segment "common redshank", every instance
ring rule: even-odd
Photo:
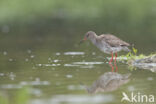
[[[103,34],[98,36],[97,34],[96,36],[96,33],[92,31],[88,31],[85,35],[83,40],[80,42],[82,42],[88,39],[89,40],[98,48],[103,52],[108,54],[112,54],[110,55],[112,56],[109,62],[109,64],[112,68],[112,72],[114,69],[114,68],[112,64],[113,59],[113,55],[115,52],[115,59],[114,64],[116,67],[116,72],[118,69],[116,65],[117,52],[119,52],[123,50],[124,51],[130,52],[129,51],[131,50],[127,47],[131,45],[130,44],[124,41],[113,35],[109,34]]]

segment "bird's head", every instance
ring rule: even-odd
[[[92,31],[89,31],[85,34],[84,39],[84,40],[91,39],[95,37],[96,33]]]
[[[81,43],[89,39],[90,40],[95,38],[96,34],[96,33],[92,31],[88,31],[85,35],[83,40],[80,41],[80,43]]]

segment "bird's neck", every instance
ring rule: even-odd
[[[96,80],[93,84],[93,86],[92,84],[89,88],[88,86],[87,89],[88,93],[92,94],[97,92],[98,88],[97,84],[98,85],[97,81]]]
[[[90,38],[90,39],[93,44],[95,44],[98,36],[95,34],[95,36],[94,34],[92,38]]]

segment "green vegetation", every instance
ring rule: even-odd
[[[127,53],[126,55],[122,55],[118,57],[118,60],[121,61],[126,61],[126,62],[129,66],[130,71],[131,70],[135,70],[136,68],[132,65],[133,61],[137,60],[138,59],[144,59],[149,57],[154,56],[156,55],[156,53],[151,53],[153,54],[147,55],[141,54],[137,55],[138,49],[137,49],[133,47],[132,48],[132,52]]]
[[[9,104],[9,102],[8,98],[7,98],[2,95],[0,95],[0,104]]]
[[[19,39],[29,43],[33,43],[35,39],[31,38],[36,38],[35,35],[38,37],[40,35],[47,36],[47,43],[48,45],[51,38],[55,40],[61,38],[58,36],[70,36],[75,42],[79,41],[80,37],[87,31],[92,30],[98,33],[96,34],[107,33],[111,33],[130,43],[135,43],[137,47],[141,52],[147,50],[151,52],[152,51],[151,47],[155,41],[156,35],[155,36],[156,28],[156,16],[155,12],[156,8],[156,0],[140,0],[142,1],[134,0],[95,0],[97,1],[91,0],[67,0],[69,1],[61,0],[40,0],[36,1],[28,0],[0,0],[0,27],[2,31],[0,31],[0,37],[4,37],[1,35],[6,33],[11,35],[9,39],[5,39],[1,40],[0,44],[5,44],[6,40],[8,41],[10,39],[11,42],[16,39],[15,35],[18,35]],[[146,50],[141,48],[143,41],[145,47],[146,45]],[[137,39],[140,36],[144,36],[144,38]],[[148,38],[150,42],[144,40]],[[11,44],[7,47],[13,47],[15,46],[10,46]],[[12,32],[8,33],[7,30]],[[140,44],[136,44],[137,42]],[[27,36],[30,35],[30,37]]]
[[[21,89],[16,92],[15,93],[14,97],[12,98],[9,98],[9,96],[4,96],[1,92],[0,95],[1,93],[0,98],[0,104],[27,104],[29,100],[30,96],[29,91],[28,92],[29,88],[27,87],[25,87]],[[11,99],[11,101],[9,100]]]
[[[1,13],[0,17],[0,21],[1,23],[14,22],[12,21],[19,22],[24,22],[24,23],[37,21],[41,19],[55,20],[62,19],[70,21],[77,20],[90,21],[88,22],[94,21],[92,20],[102,22],[109,26],[110,25],[115,22],[116,22],[115,26],[123,27],[124,25],[137,27],[142,25],[144,26],[148,25],[150,23],[156,22],[155,19],[155,13],[156,5],[155,7],[156,1],[154,0],[142,0],[141,2],[137,0],[116,0],[118,1],[110,0],[95,0],[97,1],[91,0],[80,0],[76,1],[70,0],[66,1],[62,0],[40,0],[36,1],[28,0],[29,1],[23,0],[12,0],[14,1],[6,0],[1,0],[0,3],[0,13]]]
[[[142,55],[144,54],[137,55],[138,49],[137,49],[133,47],[132,46],[132,51],[130,52],[125,55],[121,55],[119,58],[122,62],[122,60],[126,60],[126,61],[139,59],[147,57],[148,56]]]
[[[137,55],[138,50],[137,49],[133,47],[132,50],[132,52],[130,52],[125,55],[123,55],[119,56],[120,61],[121,60],[126,60],[127,62],[131,60],[141,59],[146,58],[151,56],[156,55],[156,53],[151,53],[153,54],[147,55],[141,54]],[[125,58],[126,58],[127,59],[125,59]]]

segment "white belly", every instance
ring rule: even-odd
[[[102,44],[95,41],[92,41],[93,44],[98,47],[101,51],[105,53],[110,54],[113,52],[114,53],[118,52],[122,50],[122,47],[121,46],[117,47],[111,47],[110,45],[103,41],[103,43]]]
[[[103,51],[104,53],[111,54],[113,52],[114,53],[118,52],[122,50],[122,47],[104,47],[99,50]]]

